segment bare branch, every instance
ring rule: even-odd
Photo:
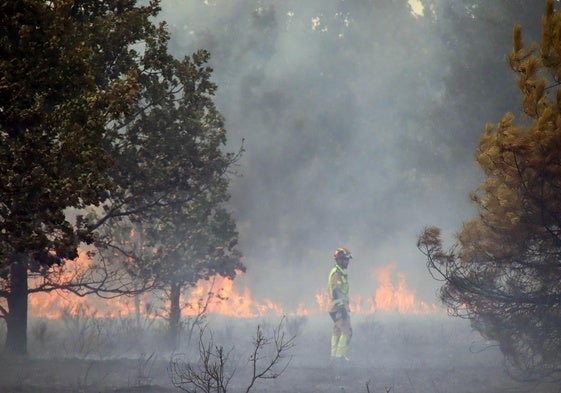
[[[252,375],[250,383],[246,390],[247,393],[251,390],[258,379],[274,379],[280,376],[288,367],[292,359],[290,356],[284,364],[281,364],[285,357],[285,353],[294,347],[295,336],[288,338],[285,337],[284,326],[287,317],[283,316],[276,329],[274,329],[272,338],[266,337],[263,332],[261,325],[257,326],[253,352],[250,356],[249,360],[252,370]],[[263,360],[263,351],[272,344],[273,346],[272,353],[268,359],[264,364],[260,361]]]
[[[190,393],[196,393],[200,392],[209,393],[213,392],[218,393],[226,393],[229,384],[236,370],[230,366],[230,358],[233,348],[225,350],[223,346],[215,344],[212,333],[209,333],[208,339],[205,339],[205,329],[201,328],[199,336],[199,344],[198,348],[199,360],[195,365],[182,361],[178,357],[171,358],[168,370],[173,386],[183,391]]]

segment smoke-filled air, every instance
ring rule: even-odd
[[[28,0],[2,6],[2,51],[21,62],[2,61],[0,69],[0,132],[4,147],[0,153],[0,225],[0,295],[1,339],[7,343],[0,361],[0,391],[102,392],[397,392],[552,392],[560,380],[559,332],[559,205],[559,137],[560,116],[561,24],[558,0],[166,0],[156,1],[46,2]],[[56,38],[44,41],[38,30]],[[34,50],[22,56],[24,43]]]
[[[336,247],[349,247],[354,257],[348,272],[352,278],[352,293],[365,299],[376,294],[376,271],[391,266],[395,286],[402,274],[411,290],[424,302],[436,303],[438,285],[427,273],[425,262],[416,248],[416,238],[426,225],[440,225],[450,237],[475,213],[469,195],[482,176],[472,158],[486,123],[496,123],[506,111],[516,111],[519,107],[514,76],[509,72],[505,57],[511,51],[512,25],[525,21],[531,39],[536,39],[535,33],[543,7],[535,5],[533,20],[522,6],[508,14],[501,8],[517,8],[496,1],[492,6],[481,4],[431,5],[450,9],[442,16],[420,2],[390,1],[217,1],[165,1],[160,18],[168,23],[172,36],[171,49],[177,56],[203,48],[210,50],[213,79],[217,84],[216,103],[225,118],[230,150],[246,148],[237,168],[239,176],[232,176],[230,206],[236,218],[248,272],[239,279],[239,284],[249,287],[256,298],[268,298],[286,305],[287,311],[295,310],[299,303],[313,303],[317,291],[324,289]]]

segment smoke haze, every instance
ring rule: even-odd
[[[266,297],[292,306],[313,301],[315,293],[325,287],[334,248],[345,245],[355,256],[349,271],[352,293],[367,297],[375,292],[374,269],[395,262],[397,271],[404,274],[408,285],[423,301],[436,302],[437,285],[426,271],[424,258],[416,248],[416,237],[426,225],[438,225],[449,239],[474,212],[469,202],[469,193],[477,184],[480,174],[472,161],[473,152],[486,122],[497,122],[504,112],[518,108],[513,79],[504,60],[510,49],[512,25],[521,22],[503,17],[498,3],[485,11],[486,18],[476,28],[480,45],[491,45],[492,58],[477,61],[488,63],[487,71],[511,90],[488,94],[511,95],[512,100],[496,100],[498,105],[480,110],[477,118],[446,105],[456,63],[470,69],[469,59],[460,49],[470,37],[459,31],[454,18],[442,19],[425,10],[420,17],[418,0],[414,11],[406,0],[365,1],[325,0],[163,0],[161,18],[167,22],[172,35],[171,50],[179,57],[201,48],[209,50],[218,90],[214,101],[225,118],[230,151],[236,151],[244,141],[245,152],[238,166],[241,176],[232,178],[230,207],[236,218],[248,272],[238,282],[249,287],[256,297]],[[478,11],[458,4],[449,7],[458,15]],[[494,97],[474,97],[474,105],[483,105]]]

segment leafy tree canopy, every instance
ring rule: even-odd
[[[182,284],[194,284],[199,279],[218,273],[234,279],[236,269],[246,269],[239,261],[238,251],[232,253],[231,258],[221,259],[211,251],[216,248],[225,249],[217,240],[217,221],[228,226],[228,230],[222,232],[229,251],[233,251],[238,242],[234,222],[222,205],[229,199],[228,187],[230,174],[241,153],[226,153],[221,150],[227,139],[222,117],[211,101],[217,86],[209,80],[212,70],[205,65],[209,58],[208,52],[200,51],[179,61],[167,53],[168,34],[159,35],[159,40],[149,43],[142,65],[140,98],[137,112],[122,124],[116,124],[111,134],[110,143],[118,160],[107,173],[117,186],[104,205],[102,214],[97,210],[85,218],[91,227],[99,227],[95,244],[107,250],[105,257],[119,255],[129,262],[124,266],[131,275],[143,281],[153,281],[156,287],[174,280]],[[209,267],[210,260],[222,264],[220,269]]]
[[[135,1],[57,1],[5,1],[0,4],[0,197],[0,266],[4,267],[14,261],[13,256],[23,254],[31,257],[36,269],[76,257],[78,241],[92,241],[84,228],[74,226],[65,219],[65,208],[100,205],[114,186],[105,171],[113,165],[115,158],[103,143],[108,124],[130,112],[138,91],[138,70],[132,45],[143,40],[154,29],[148,20],[158,12],[157,2],[151,2],[142,7],[135,7]]]
[[[111,241],[104,236],[103,225],[127,217],[133,221],[157,214],[160,219],[166,206],[177,206],[215,192],[227,193],[227,171],[237,156],[220,150],[227,140],[222,118],[211,101],[217,86],[210,81],[211,69],[205,65],[209,58],[209,52],[200,51],[179,61],[167,52],[169,36],[164,24],[157,26],[149,20],[160,12],[157,0],[139,7],[134,0],[101,2],[89,1],[19,1],[2,3],[0,114],[0,135],[2,142],[0,161],[1,266],[9,267],[16,255],[25,255],[32,270],[37,271],[76,257],[78,244],[83,241],[105,246]],[[67,219],[69,207],[77,217],[76,223]]]
[[[118,295],[134,290],[112,258],[103,259],[86,274],[76,274],[71,281],[58,281],[63,275],[53,276],[53,266],[60,265],[59,274],[64,268],[64,261],[76,259],[79,245],[85,243],[115,252],[114,227],[126,222],[131,229],[147,222],[146,228],[172,219],[193,222],[193,204],[214,201],[211,208],[221,212],[218,204],[227,200],[228,172],[238,155],[221,151],[227,140],[222,117],[212,103],[216,85],[210,81],[209,53],[202,50],[178,60],[168,53],[169,34],[164,23],[157,25],[152,22],[160,9],[158,0],[137,4],[137,0],[64,0],[48,2],[37,0],[0,1],[0,273],[0,296],[7,298],[8,308],[0,307],[1,316],[8,322],[8,347],[24,354],[28,293],[69,288],[83,295],[101,290]],[[32,273],[41,272],[44,279],[38,288],[28,288],[27,278],[28,268]],[[223,222],[234,223],[226,211]],[[136,277],[152,277],[136,271]]]

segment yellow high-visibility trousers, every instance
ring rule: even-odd
[[[336,353],[336,357],[345,358],[347,354],[348,349],[349,337],[345,335],[341,335],[339,338]]]
[[[349,316],[347,312],[336,315],[338,314],[332,315],[334,321],[332,334],[331,341],[331,358],[337,358],[346,357],[348,350],[350,339],[352,335],[352,330]]]

